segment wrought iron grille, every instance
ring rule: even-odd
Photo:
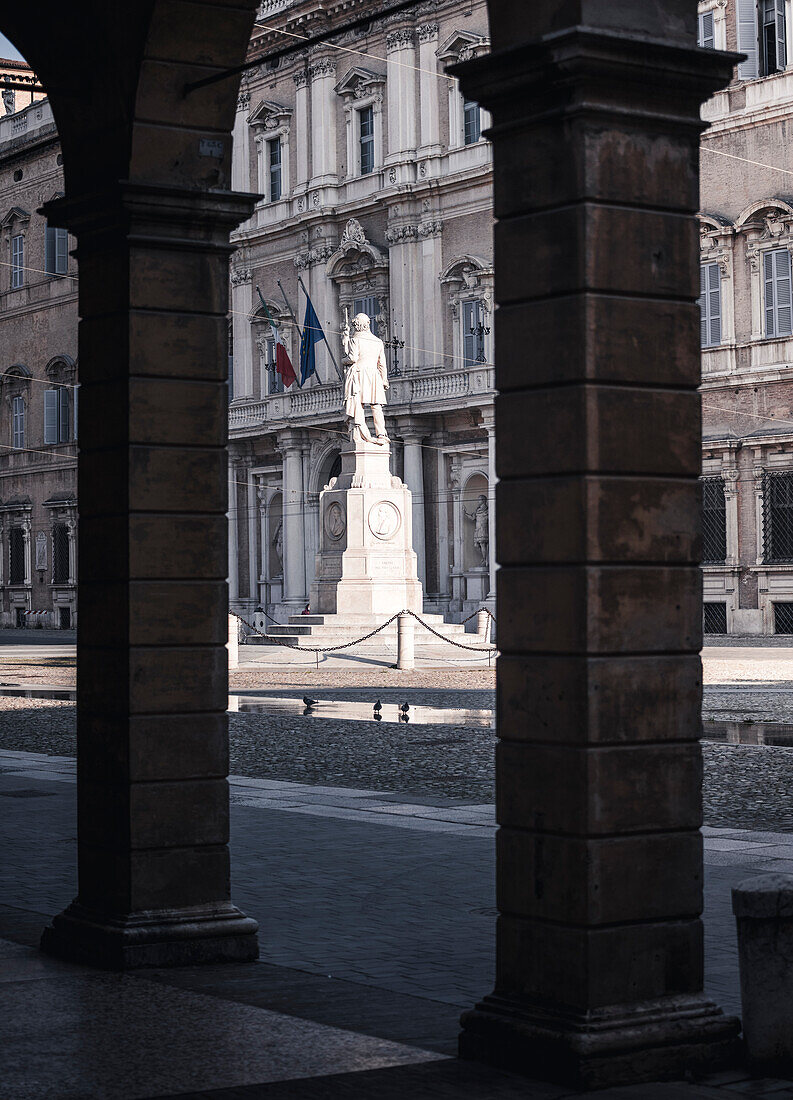
[[[720,602],[706,602],[703,606],[703,626],[705,634],[727,634],[727,627],[726,603]]]
[[[10,529],[9,550],[9,584],[23,584],[25,580],[25,544],[23,528],[16,527]]]
[[[793,603],[785,602],[775,603],[773,604],[774,614],[774,634],[789,635],[793,634]]]
[[[724,480],[720,477],[702,479],[703,497],[703,554],[702,559],[704,564],[723,564],[726,559],[726,509],[724,487]]]
[[[69,579],[69,545],[68,530],[65,524],[57,524],[53,529],[53,584],[66,584]]]
[[[793,473],[766,473],[764,477],[763,490],[763,533],[764,561],[768,563],[778,563],[793,562]]]

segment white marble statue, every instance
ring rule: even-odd
[[[384,343],[370,331],[370,318],[361,312],[353,320],[353,335],[350,336],[349,320],[345,309],[345,324],[342,334],[342,342],[344,350],[345,382],[344,390],[345,410],[351,439],[355,444],[358,440],[384,445],[388,440],[382,407],[386,402],[386,391],[389,386]],[[366,422],[365,405],[371,406],[375,435],[373,439]]]
[[[489,562],[489,510],[487,497],[482,493],[478,498],[477,508],[471,514],[464,508],[465,516],[474,522],[473,542],[480,555],[482,566],[487,566]]]
[[[7,88],[2,89],[2,99],[6,114],[11,114],[15,113],[15,89]]]

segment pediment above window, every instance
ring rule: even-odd
[[[755,241],[772,241],[776,239],[789,239],[793,234],[793,206],[779,199],[757,201],[745,209],[736,222],[736,230],[747,235]]]
[[[16,223],[20,225],[26,225],[30,220],[31,214],[18,206],[12,206],[0,223],[3,228],[8,228]]]
[[[436,56],[447,65],[453,64],[474,58],[490,51],[490,39],[485,35],[480,35],[466,31],[457,31],[445,41],[441,47],[436,51]]]
[[[289,126],[292,114],[291,109],[275,102],[269,101],[261,101],[249,115],[248,124],[254,128],[275,131]]]
[[[373,96],[381,96],[386,80],[385,76],[361,67],[353,67],[335,86],[336,93],[345,98],[361,99]]]

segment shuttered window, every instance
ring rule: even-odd
[[[736,0],[738,31],[738,51],[747,55],[746,60],[739,63],[738,70],[739,79],[755,79],[759,74],[759,48],[757,0]]]
[[[714,13],[711,11],[702,13],[698,16],[698,45],[703,48],[715,49],[714,18]]]
[[[699,301],[701,324],[701,343],[703,347],[710,347],[720,344],[722,340],[721,299],[721,269],[718,263],[701,264],[701,292]]]
[[[9,584],[25,584],[25,542],[23,529],[19,527],[12,527],[9,533]]]
[[[469,145],[477,143],[481,137],[481,114],[479,105],[476,101],[465,100],[463,116],[464,118],[464,144]]]
[[[482,302],[478,300],[462,302],[463,343],[464,353],[464,364],[467,368],[486,361],[484,337],[483,313]]]
[[[58,442],[58,430],[59,426],[58,409],[58,391],[55,389],[49,389],[44,391],[44,440],[45,444],[53,444]]]
[[[376,296],[368,296],[353,300],[353,314],[354,316],[360,313],[366,314],[370,320],[370,327],[371,331],[375,336],[379,336],[377,319],[380,312],[380,303]]]
[[[760,0],[760,44],[763,74],[768,75],[784,70],[786,66],[786,0]]]
[[[63,443],[68,442],[70,437],[69,390],[67,386],[61,386],[58,390],[59,435],[59,442]]]
[[[14,235],[11,240],[11,289],[18,288],[24,286],[24,237],[21,235]]]
[[[64,229],[47,226],[45,241],[45,270],[51,274],[66,274],[68,267],[68,232]]]
[[[765,324],[765,336],[770,337],[790,336],[793,331],[793,303],[791,297],[791,256],[787,249],[775,249],[764,254]]]
[[[12,444],[14,448],[21,449],[25,447],[25,405],[23,396],[15,396],[12,401]]]
[[[361,175],[369,174],[374,171],[375,163],[374,115],[372,105],[358,111],[359,127],[360,167]]]
[[[273,202],[280,200],[282,193],[282,149],[280,137],[267,142],[268,149],[270,201]]]

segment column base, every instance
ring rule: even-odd
[[[725,1016],[720,1008],[703,997],[682,996],[595,1011],[580,1015],[558,1012],[493,994],[461,1017],[462,1031],[459,1040],[459,1057],[485,1063],[537,1079],[589,1089],[681,1077],[692,1071],[712,1071],[736,1064],[740,1057],[739,1019]]]
[[[225,962],[252,962],[258,959],[257,921],[247,917],[231,904],[173,910],[146,911],[117,917],[94,913],[75,901],[44,930],[41,941],[41,951],[69,961],[103,969],[124,970],[148,967],[170,967]]]

